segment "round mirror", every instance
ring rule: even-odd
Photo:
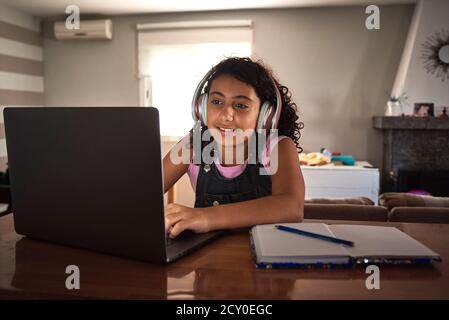
[[[444,45],[439,49],[438,56],[441,61],[449,64],[449,45]]]

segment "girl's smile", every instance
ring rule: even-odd
[[[221,136],[234,136],[236,131],[237,130],[233,128],[229,128],[220,127],[217,129],[219,129],[221,134],[223,135]]]

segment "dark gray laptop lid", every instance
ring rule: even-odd
[[[166,262],[162,170],[158,112],[156,108],[132,107],[88,107],[52,108],[5,108],[4,114],[15,228],[18,233],[46,240],[149,261]]]

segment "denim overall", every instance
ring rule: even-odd
[[[271,175],[259,175],[259,168],[265,170],[261,164],[247,164],[245,170],[237,177],[228,179],[222,176],[213,161],[211,165],[201,164],[197,180],[195,208],[206,207],[222,204],[239,202],[267,196],[272,194],[272,190]]]

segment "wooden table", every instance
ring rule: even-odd
[[[349,269],[312,269],[260,270],[255,268],[250,254],[248,233],[241,231],[227,235],[200,249],[172,264],[160,265],[125,259],[89,251],[35,240],[17,235],[14,231],[12,214],[0,218],[0,298],[103,298],[126,299],[449,299],[449,225],[404,223],[364,222],[358,224],[383,225],[394,226],[405,232],[440,254],[443,258],[443,262],[430,265],[380,266],[380,290],[368,290],[365,285],[366,278],[365,267],[359,266]],[[69,275],[65,273],[66,266],[73,264],[79,266],[81,288],[77,290],[68,290],[65,286],[66,279]],[[359,223],[344,221],[324,221],[328,223]]]

